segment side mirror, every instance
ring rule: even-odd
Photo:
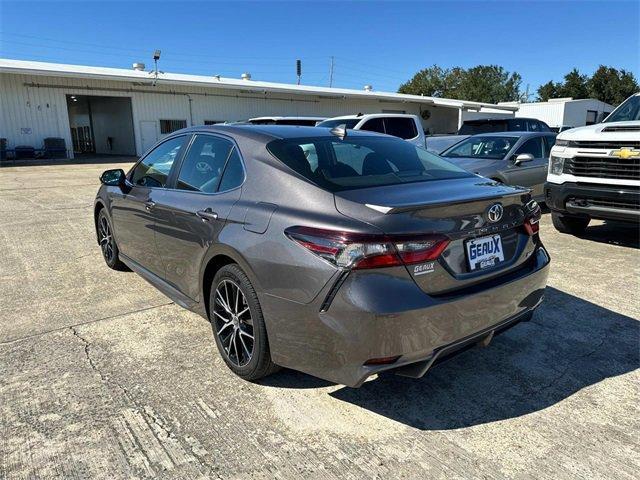
[[[100,177],[100,180],[103,185],[112,186],[124,186],[126,178],[125,172],[121,169],[112,169],[104,171]]]
[[[527,153],[523,153],[516,156],[514,162],[515,165],[518,165],[522,163],[527,162],[534,160],[534,158],[532,154]]]

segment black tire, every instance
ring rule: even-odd
[[[555,212],[551,212],[553,226],[560,232],[568,234],[578,235],[584,233],[590,221],[590,217],[584,217],[568,216]]]
[[[98,215],[97,222],[97,231],[99,243],[105,262],[109,268],[119,271],[129,271],[128,267],[119,259],[119,251],[113,235],[113,230],[112,225],[104,209],[101,209]]]
[[[277,371],[279,367],[272,362],[264,319],[257,295],[249,279],[241,268],[236,264],[230,264],[221,268],[216,274],[211,285],[209,299],[209,318],[212,325],[215,341],[220,354],[227,365],[234,373],[245,380],[252,381],[262,378]],[[234,292],[235,287],[239,289],[241,296]],[[251,342],[251,353],[246,356]],[[247,310],[249,315],[240,312]],[[241,314],[236,316],[233,312]]]

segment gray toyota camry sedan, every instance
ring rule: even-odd
[[[172,133],[142,157],[128,173],[115,169],[104,172],[94,207],[97,238],[108,267],[135,271],[180,305],[209,319],[220,354],[231,370],[244,379],[255,380],[285,366],[355,388],[373,374],[389,370],[402,375],[421,378],[433,364],[476,344],[487,345],[494,335],[528,318],[542,301],[550,259],[538,236],[540,210],[527,189],[503,185],[466,171],[433,154],[400,139],[370,132],[309,127],[234,125],[190,128]]]

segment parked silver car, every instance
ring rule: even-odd
[[[555,142],[556,134],[547,132],[501,132],[475,135],[466,139],[444,151],[441,155],[453,163],[471,172],[511,185],[525,186],[531,188],[533,197],[538,201],[544,201],[544,194],[543,189],[547,174],[549,154]]]

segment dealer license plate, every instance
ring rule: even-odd
[[[467,241],[466,248],[467,258],[470,270],[484,269],[493,267],[504,261],[504,254],[500,235],[493,235],[491,236],[477,238]]]

